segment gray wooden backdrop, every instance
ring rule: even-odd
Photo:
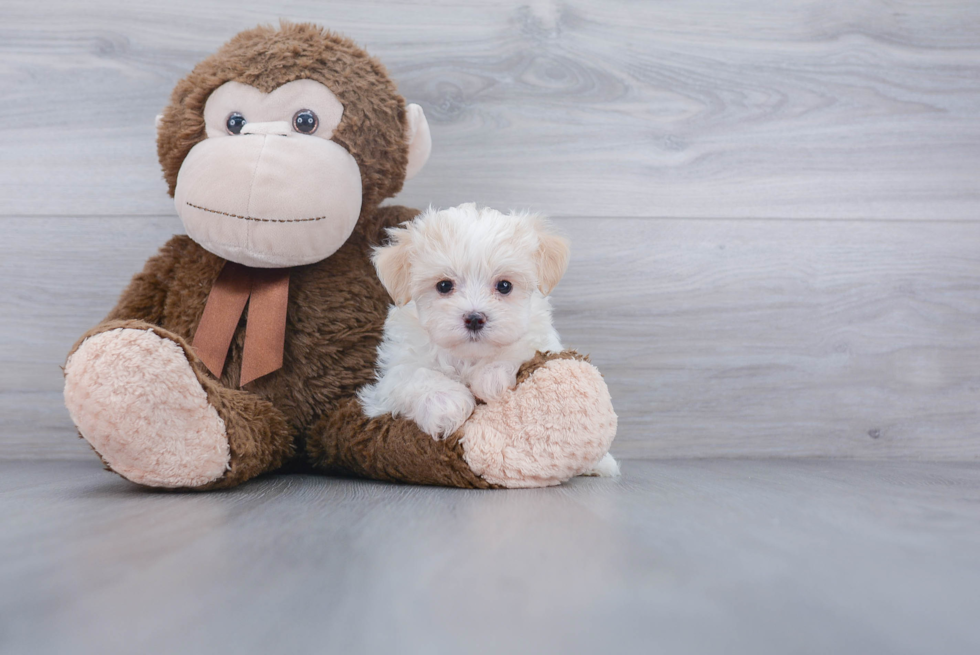
[[[387,64],[403,95],[423,106],[432,126],[434,153],[427,167],[396,201],[418,207],[476,201],[503,209],[531,207],[551,215],[573,241],[573,263],[555,296],[558,326],[568,344],[588,352],[605,374],[622,421],[615,451],[624,457],[755,456],[959,459],[980,458],[980,7],[976,0],[921,2],[867,0],[627,2],[622,0],[552,2],[407,0],[399,3],[247,0],[146,2],[2,0],[0,21],[0,458],[90,458],[62,407],[60,363],[72,342],[106,312],[127,280],[169,235],[181,230],[156,162],[153,121],[177,80],[237,31],[281,17],[318,22],[354,37]]]

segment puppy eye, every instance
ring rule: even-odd
[[[451,292],[454,287],[454,283],[450,280],[442,280],[436,284],[437,291],[441,294],[447,294]]]
[[[500,294],[505,295],[509,294],[512,291],[513,287],[512,283],[506,280],[502,280],[497,283],[495,288]]]
[[[318,119],[316,114],[310,110],[300,110],[293,116],[293,126],[296,131],[305,134],[311,134],[315,132],[318,126]]]
[[[244,116],[237,112],[234,112],[230,114],[226,120],[226,128],[230,134],[239,134],[246,123]]]

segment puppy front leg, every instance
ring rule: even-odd
[[[475,396],[488,403],[499,399],[507,390],[515,388],[517,383],[516,377],[520,364],[504,361],[497,361],[482,366],[475,371],[470,380],[470,388]]]
[[[398,390],[398,404],[402,409],[401,413],[415,422],[421,430],[437,440],[443,439],[454,433],[466,420],[475,409],[476,403],[472,393],[462,384],[437,371],[421,368],[416,370],[406,384]]]

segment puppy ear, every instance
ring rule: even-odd
[[[408,230],[400,228],[389,228],[387,231],[391,244],[375,248],[371,257],[381,282],[397,306],[404,305],[411,300],[410,287],[410,262],[411,238]]]
[[[544,219],[539,219],[534,223],[539,241],[539,247],[537,253],[538,275],[538,287],[544,295],[549,295],[557,285],[567,269],[570,253],[570,244],[566,239],[552,232],[549,224]]]

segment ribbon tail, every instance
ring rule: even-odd
[[[252,285],[242,362],[241,379],[241,386],[277,370],[282,367],[289,284],[289,269],[252,269]]]
[[[232,262],[226,262],[212,288],[209,294],[201,320],[193,338],[192,345],[195,351],[207,368],[216,378],[220,378],[222,373],[232,339],[250,294],[252,283],[246,267]]]

